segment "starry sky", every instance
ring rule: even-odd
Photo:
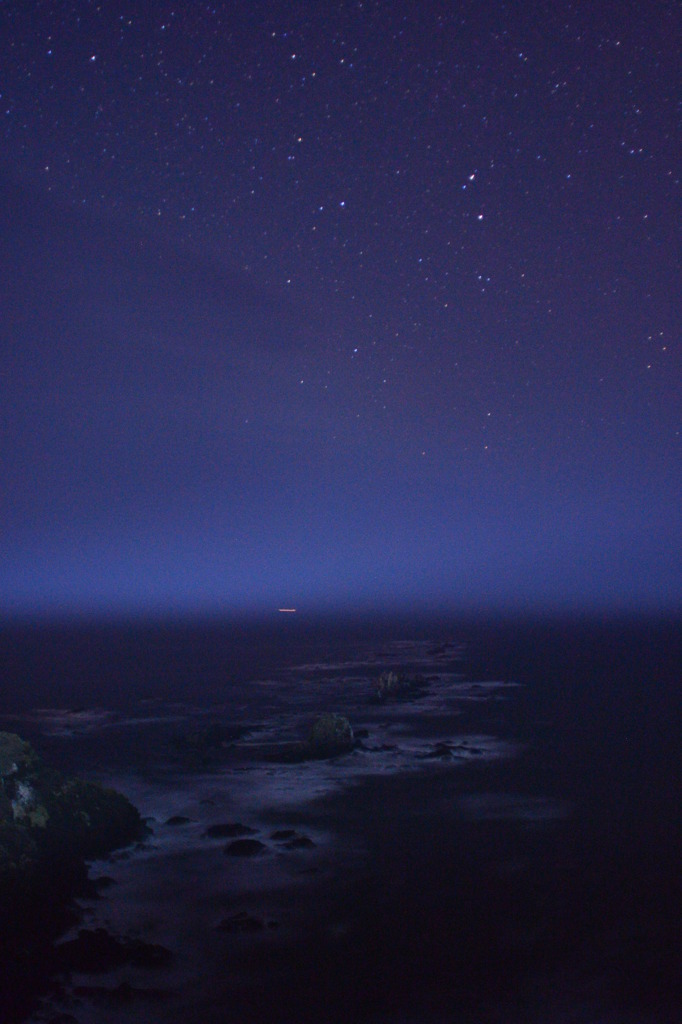
[[[0,1],[0,314],[1,502],[0,614],[221,613],[334,610],[676,611],[682,606],[680,263],[680,4],[671,2],[516,3],[385,0],[205,2]]]

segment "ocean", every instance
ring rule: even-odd
[[[346,622],[283,616],[272,622],[197,622],[7,625],[0,631],[0,729],[20,733],[57,768],[117,787],[139,808],[151,828],[146,842],[90,866],[93,890],[78,899],[78,918],[58,941],[67,942],[83,931],[162,946],[169,956],[157,965],[127,963],[47,977],[32,1001],[7,998],[30,1024],[73,1021],[83,1024],[294,1021],[446,1024],[678,1024],[682,1017],[682,772],[682,637],[679,621],[643,619],[463,620],[356,619]],[[325,711],[346,716],[355,732],[355,748],[326,760],[293,760],[284,755]],[[388,671],[419,684],[394,698],[377,699],[377,680]]]

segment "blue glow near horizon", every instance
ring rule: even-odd
[[[291,5],[270,0],[268,28],[234,4],[178,8],[174,34],[159,35],[156,15],[142,6],[129,33],[116,4],[99,5],[77,33],[61,33],[59,75],[45,43],[55,30],[49,4],[13,20],[12,46],[0,35],[5,116],[0,166],[0,464],[1,496],[0,615],[238,611],[429,608],[678,610],[682,606],[679,247],[673,230],[679,59],[667,18],[643,12],[633,36],[630,13],[593,4],[580,27],[541,10],[531,25],[522,4],[495,13],[474,4],[464,22],[453,4],[433,17],[384,3],[368,18],[358,5],[311,5],[305,20],[292,18]],[[622,101],[624,68],[638,111]],[[181,55],[194,84],[171,72]],[[339,62],[340,42],[358,58]]]
[[[381,524],[368,522],[363,535],[358,514],[350,532],[314,530],[312,520],[301,519],[296,530],[287,533],[271,520],[234,542],[219,533],[201,532],[199,523],[191,523],[156,533],[130,527],[120,535],[74,527],[70,542],[44,538],[15,550],[13,559],[6,557],[0,575],[0,614],[199,612],[268,612],[291,604],[303,612],[364,609],[408,612],[410,608],[501,609],[510,611],[581,610],[674,611],[680,607],[679,565],[665,556],[664,523],[634,544],[627,520],[619,537],[611,522],[606,536],[593,522],[591,532],[572,511],[570,524],[551,517],[544,532],[520,519],[519,510],[506,505],[505,516],[491,516],[477,523],[461,516],[452,527],[431,525],[421,536],[414,525],[385,515]],[[501,520],[512,512],[513,525]]]

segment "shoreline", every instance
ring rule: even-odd
[[[564,1024],[568,1019],[606,1024],[671,1024],[682,1004],[678,981],[681,905],[676,893],[680,781],[671,770],[682,698],[673,686],[678,641],[657,649],[646,631],[606,645],[600,633],[563,635],[481,636],[468,649],[467,672],[440,639],[336,648],[320,661],[309,646],[285,653],[279,669],[244,690],[233,686],[217,704],[140,703],[135,714],[65,712],[58,735],[42,735],[47,748],[88,766],[88,775],[122,789],[152,820],[153,836],[141,850],[92,866],[116,883],[81,901],[83,919],[67,936],[103,928],[120,944],[133,939],[168,948],[173,958],[164,968],[127,965],[99,974],[76,974],[34,1024],[68,1012],[81,1024],[154,1020],[174,1024],[198,1014],[209,1024],[272,1020],[333,1021],[339,1012],[364,1024],[449,1021],[454,1006],[462,1024]],[[275,737],[301,738],[322,706],[337,709],[366,735],[354,750],[335,759],[280,765],[254,755]],[[168,740],[180,726],[200,732],[217,714],[225,716],[227,744],[217,761],[190,766],[169,758]],[[429,685],[406,702],[372,703],[370,682],[401,656],[426,673]],[[32,723],[39,733],[55,721],[43,715]],[[233,856],[227,847],[247,839]]]

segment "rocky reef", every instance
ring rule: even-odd
[[[47,765],[29,743],[14,733],[0,732],[0,991],[12,993],[13,1005],[6,1007],[10,1019],[21,1019],[43,978],[46,966],[51,962],[51,941],[72,919],[71,900],[87,886],[87,860],[97,858],[141,839],[146,831],[137,809],[121,794],[96,784],[64,775]]]

